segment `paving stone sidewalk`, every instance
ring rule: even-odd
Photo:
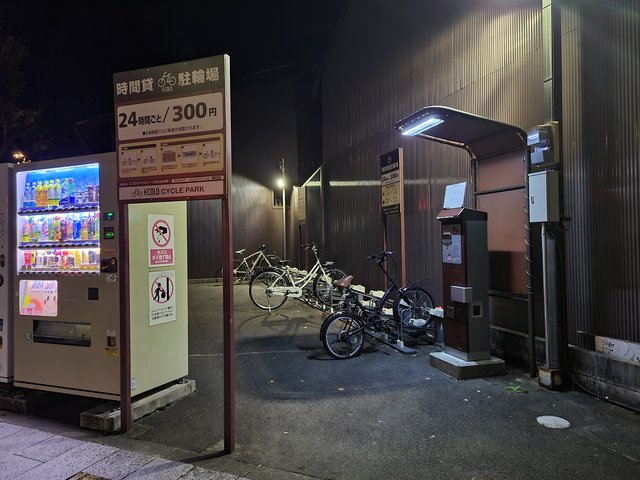
[[[124,480],[247,480],[240,477],[183,463],[171,461],[148,455],[127,451],[97,443],[78,440],[32,428],[24,427],[0,421],[0,479],[5,480],[105,480]]]

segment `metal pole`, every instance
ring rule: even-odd
[[[548,295],[547,257],[547,252],[546,223],[542,222],[541,227],[542,257],[542,265],[543,301],[543,308],[545,331],[545,361],[547,366],[550,366],[549,357],[549,318]]]
[[[125,433],[131,430],[132,424],[131,373],[131,353],[130,346],[131,342],[129,300],[129,251],[128,244],[129,240],[128,231],[128,206],[124,204],[120,203],[118,207],[118,216],[119,240],[120,251],[122,256],[120,264],[120,345],[121,349],[120,358],[120,399],[121,421],[121,432]]]
[[[525,230],[526,234],[525,239],[526,251],[525,256],[526,264],[525,268],[527,296],[528,342],[528,350],[529,372],[531,378],[537,377],[537,370],[535,348],[535,319],[533,263],[533,238],[528,207],[525,207],[526,218],[525,225]],[[529,182],[528,178],[529,170],[529,154],[525,153],[524,163],[525,193],[526,198],[525,205],[528,205],[529,194]]]
[[[403,286],[407,286],[406,265],[406,248],[405,225],[405,210],[404,187],[404,170],[403,149],[399,147],[399,153],[400,195],[400,204],[399,208],[400,222],[400,232],[401,254],[401,265],[402,273],[401,278]]]
[[[287,248],[287,244],[286,237],[287,239],[286,220],[286,195],[285,191],[286,187],[285,174],[285,160],[283,157],[280,163],[280,168],[282,172],[282,180],[283,184],[282,189],[282,197],[283,219],[283,260],[288,258],[286,252]]]
[[[226,136],[225,147],[225,163],[224,194],[221,207],[223,239],[223,359],[224,433],[224,453],[228,454],[234,451],[235,447],[235,354],[234,319],[234,297],[232,263],[233,259],[233,239],[231,198],[232,194],[232,162],[231,139],[231,118],[230,69],[230,56],[224,55],[224,76],[225,132]]]

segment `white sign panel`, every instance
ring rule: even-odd
[[[121,187],[119,190],[119,196],[120,200],[134,200],[147,201],[161,199],[180,199],[185,200],[190,198],[203,197],[208,197],[214,195],[222,195],[224,191],[224,184],[222,179],[218,180],[214,180],[193,182],[175,183],[176,182],[146,186],[135,186]]]
[[[402,178],[401,174],[402,162],[402,149],[397,149],[380,156],[381,178],[381,189],[382,211],[384,215],[389,214],[400,213],[401,203],[403,191],[402,190]]]
[[[175,270],[149,272],[149,325],[151,326],[176,321],[177,317],[176,311],[175,288]]]
[[[595,336],[595,351],[609,355],[625,359],[640,365],[640,344],[612,338],[609,337]]]
[[[174,253],[174,215],[148,214],[148,242],[149,264],[150,267],[162,266],[175,264]]]
[[[181,134],[194,134],[220,130],[224,127],[223,112],[223,96],[222,91],[200,95],[128,105],[117,106],[117,133],[119,142],[147,138],[164,137]]]
[[[465,193],[466,191],[467,182],[462,182],[457,184],[447,185],[445,189],[445,195],[443,209],[449,209],[462,208],[464,204]]]

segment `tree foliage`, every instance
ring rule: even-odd
[[[41,113],[37,110],[25,107],[20,101],[26,85],[22,70],[23,63],[29,54],[28,50],[15,36],[4,33],[0,25],[0,162],[11,161],[11,153],[13,149],[24,149],[28,151],[33,148],[41,148],[38,139],[34,138],[36,122]]]

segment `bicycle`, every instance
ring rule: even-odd
[[[332,281],[345,277],[346,273],[339,269],[331,267],[333,262],[322,263],[318,255],[318,247],[312,243],[303,246],[311,249],[316,259],[315,263],[309,272],[299,272],[286,264],[286,261],[281,261],[278,268],[267,268],[252,277],[249,287],[249,294],[252,301],[259,308],[270,311],[281,307],[288,298],[302,298],[307,294],[311,294],[325,307],[331,307],[336,298],[333,294],[336,290]]]
[[[257,251],[248,256],[244,256],[245,249],[241,249],[234,252],[235,256],[240,255],[242,259],[233,258],[233,284],[242,284],[258,272],[266,268],[276,266],[281,260],[276,254],[266,254],[268,247],[268,242],[259,247]],[[221,278],[223,270],[221,266],[216,274],[217,278]]]
[[[334,359],[347,359],[357,356],[363,349],[365,337],[367,335],[405,353],[416,353],[403,345],[403,328],[429,333],[435,339],[438,328],[435,318],[430,313],[434,306],[433,298],[428,291],[420,287],[399,287],[382,265],[394,252],[384,252],[379,255],[372,255],[366,258],[375,261],[389,282],[389,286],[380,299],[369,295],[369,301],[361,301],[362,294],[353,290],[350,286],[354,276],[348,276],[333,283],[335,287],[341,289],[343,293],[340,304],[340,310],[328,316],[324,321],[320,330],[320,337],[325,349]],[[389,336],[396,338],[395,344],[387,340]]]

